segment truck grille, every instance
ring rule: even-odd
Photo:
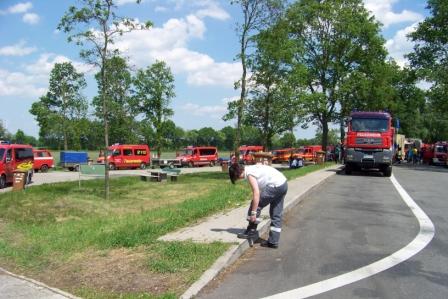
[[[381,145],[382,143],[382,139],[380,138],[356,138],[356,144],[360,144],[377,145]]]

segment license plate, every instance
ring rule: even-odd
[[[362,158],[367,159],[373,159],[373,155],[364,155],[364,157]]]

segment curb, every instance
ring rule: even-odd
[[[44,288],[54,293],[65,297],[71,299],[82,299],[80,298],[56,288],[51,287],[43,283],[24,276],[12,273],[0,267],[0,272],[2,272],[8,275],[24,281],[26,281],[32,284],[37,287]]]
[[[216,261],[209,269],[204,272],[202,276],[185,291],[180,297],[182,299],[189,299],[195,296],[211,281],[223,270],[235,262],[246,250],[250,248],[248,240],[244,240],[238,245],[233,245],[220,257]],[[339,167],[334,169],[334,173],[318,182],[310,187],[304,192],[296,196],[283,207],[284,214],[288,213],[293,208],[298,204],[309,194],[322,184],[329,178],[336,174],[337,171],[342,169]],[[259,223],[259,234],[263,235],[267,233],[269,228],[270,219],[266,219]],[[324,168],[322,171],[328,170],[328,168]]]

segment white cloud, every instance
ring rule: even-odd
[[[30,75],[19,72],[10,72],[4,69],[0,69],[0,96],[14,96],[33,97],[37,98],[45,93],[46,89],[38,84],[38,82],[35,77]]]
[[[34,47],[26,47],[26,42],[22,39],[20,42],[14,45],[7,46],[0,48],[0,56],[23,56],[28,55],[36,51],[38,49]]]
[[[125,35],[116,42],[116,46],[127,56],[131,57],[131,63],[135,64],[139,67],[145,67],[157,60],[164,60],[175,74],[186,74],[188,84],[199,86],[208,85],[218,85],[232,87],[234,82],[239,78],[241,71],[240,63],[215,62],[209,55],[187,49],[189,42],[193,39],[199,39],[203,38],[206,28],[204,23],[201,19],[194,15],[190,15],[185,18],[179,19],[170,19],[161,27],[156,27],[143,31],[134,31]]]
[[[22,18],[23,22],[33,25],[38,23],[40,20],[40,16],[34,13],[25,13]]]
[[[4,11],[0,11],[0,15],[9,14],[25,13],[26,12],[33,7],[31,2],[26,2],[24,3],[19,3],[15,5],[9,7]]]
[[[55,63],[69,62],[70,61],[67,57],[50,53],[43,53],[36,62],[25,66],[22,72],[14,72],[0,68],[0,97],[3,96],[32,97],[36,99],[44,94],[47,90],[49,79],[49,75],[54,66]],[[85,72],[91,70],[91,68],[82,63],[72,61],[73,64],[78,72]]]
[[[413,49],[414,43],[410,41],[406,36],[417,29],[418,23],[414,23],[414,24],[396,32],[396,33],[392,39],[387,40],[386,47],[391,57],[394,58],[398,65],[402,67],[409,63],[408,62],[404,55],[411,52]]]
[[[162,6],[156,6],[154,10],[156,12],[166,12],[168,9],[166,7]]]
[[[117,6],[120,6],[132,3],[136,3],[136,0],[117,0],[116,3]]]
[[[213,1],[206,1],[205,6],[205,7],[198,10],[196,14],[197,16],[201,18],[208,17],[220,20],[226,20],[230,18],[229,14],[223,9],[219,6],[219,4]]]
[[[376,19],[380,21],[384,26],[386,28],[392,24],[407,22],[416,22],[421,20],[424,18],[421,14],[408,10],[404,10],[398,13],[393,12],[393,4],[399,0],[364,0],[365,5],[367,9],[372,12]]]
[[[227,111],[227,107],[222,105],[208,106],[201,106],[197,104],[191,103],[187,103],[181,107],[181,109],[191,115],[204,117],[205,116],[211,117],[214,118],[221,118]]]

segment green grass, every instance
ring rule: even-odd
[[[153,294],[149,297],[141,297],[143,293],[128,291],[121,293],[118,298],[171,298],[180,294],[185,288],[196,280],[230,245],[221,243],[199,244],[188,242],[161,242],[156,239],[167,233],[192,224],[214,213],[247,204],[250,197],[250,189],[245,182],[240,181],[235,185],[230,184],[226,173],[198,173],[180,176],[177,183],[153,183],[143,182],[137,177],[124,177],[111,180],[111,199],[105,202],[103,194],[103,180],[84,181],[80,190],[77,182],[68,182],[31,187],[22,192],[0,193],[0,264],[10,266],[32,276],[42,273],[56,273],[63,265],[73,263],[73,269],[68,269],[69,277],[79,275],[75,260],[88,259],[92,252],[106,255],[118,249],[134,252],[143,249],[142,258],[148,275],[168,275],[178,282],[168,287],[163,293]],[[67,290],[87,298],[114,298],[118,294],[92,288],[81,287],[74,282],[75,287]],[[289,180],[324,167],[323,165],[314,165],[296,169],[283,171]]]

